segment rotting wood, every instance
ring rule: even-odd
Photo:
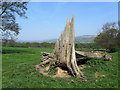
[[[91,58],[96,59],[103,59],[107,61],[111,61],[112,60],[112,56],[106,53],[107,52],[97,51],[75,51],[77,60],[78,58],[81,59],[93,59]]]

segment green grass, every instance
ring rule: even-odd
[[[113,60],[111,61],[98,60],[94,59],[89,61],[85,64],[83,65],[88,66],[90,66],[90,68],[86,68],[82,70],[82,71],[87,78],[83,79],[78,78],[74,77],[68,78],[52,78],[41,75],[40,73],[36,71],[34,67],[35,65],[40,63],[40,59],[39,61],[41,54],[39,53],[44,52],[52,52],[52,49],[44,48],[17,48],[7,47],[3,47],[2,62],[3,71],[2,72],[2,82],[3,88],[118,88],[118,53],[111,53],[112,57],[113,55]],[[101,74],[106,76],[104,77],[94,77],[94,75],[97,72]],[[75,80],[74,81],[74,82],[71,81]]]

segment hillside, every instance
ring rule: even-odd
[[[93,39],[97,36],[93,35],[85,35],[81,36],[75,37],[75,42],[80,43],[78,42],[83,43],[89,43],[93,42]]]
[[[75,37],[75,42],[77,43],[81,42],[79,43],[89,43],[93,42],[93,40],[95,37],[95,35],[82,35],[84,36],[79,36]],[[49,40],[42,40],[44,41],[36,40],[20,40],[17,42],[37,42],[41,43],[42,42],[47,42],[52,43],[56,42],[57,39],[51,39]]]
[[[75,37],[75,42],[77,43],[81,42],[79,43],[89,43],[93,42],[93,40],[95,37],[95,35],[82,35],[84,36],[79,36]],[[43,42],[56,42],[57,39],[50,39],[52,40],[47,40]]]

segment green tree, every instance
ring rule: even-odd
[[[116,50],[117,44],[118,42],[117,37],[118,39],[118,35],[119,29],[118,31],[117,23],[106,23],[104,26],[103,24],[102,31],[94,40],[97,44],[104,48],[105,48],[110,51],[112,52]]]
[[[17,14],[18,16],[26,18],[26,14],[27,6],[28,2],[24,2],[20,1],[22,2],[0,2],[0,9],[2,9],[2,13],[1,11],[0,15],[2,23],[2,25],[0,27],[1,33],[2,31],[2,37],[3,35],[4,39],[8,40],[12,39],[13,41],[13,35],[16,36],[19,34],[20,29],[21,29],[19,25],[16,21],[16,19],[15,15]],[[7,39],[6,37],[7,35]]]

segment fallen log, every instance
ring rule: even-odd
[[[83,59],[103,59],[109,61],[113,60],[112,59],[112,56],[106,53],[107,52],[97,51],[75,51],[76,55],[76,58]]]

